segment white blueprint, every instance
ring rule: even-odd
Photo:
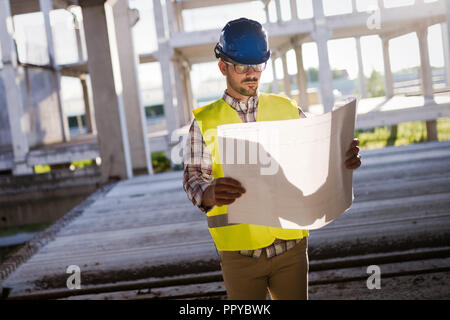
[[[222,165],[225,177],[231,177],[241,182],[246,192],[232,204],[228,206],[228,222],[260,225],[290,229],[317,229],[334,220],[351,206],[353,200],[352,171],[344,167],[345,155],[353,139],[356,115],[356,99],[329,113],[302,119],[231,124],[218,126],[217,133]]]

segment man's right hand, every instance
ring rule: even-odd
[[[212,184],[204,191],[202,201],[202,205],[206,207],[228,205],[232,203],[239,197],[246,192],[239,181],[229,177],[222,177],[214,180]]]

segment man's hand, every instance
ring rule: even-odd
[[[241,186],[240,182],[232,178],[228,177],[221,178],[215,179],[211,185],[207,187],[207,188],[204,192],[202,200],[202,205],[207,207],[211,207],[215,205],[220,206],[224,205],[228,205],[232,203],[239,197],[247,191]]]
[[[358,147],[359,143],[359,139],[355,138],[354,138],[351,144],[349,149],[346,153],[347,158],[345,162],[345,167],[348,169],[354,170],[360,167],[361,163],[361,155],[359,154],[360,148]]]

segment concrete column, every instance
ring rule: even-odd
[[[324,15],[323,4],[322,0],[314,0],[316,1],[312,1],[313,7],[313,14],[315,19],[320,19],[324,18]]]
[[[171,0],[167,0],[166,3],[165,7],[167,14],[169,32],[171,36],[174,32],[182,32],[184,29],[184,25],[182,17],[182,9],[181,4],[182,3]]]
[[[416,33],[418,38],[420,54],[421,66],[420,64],[421,78],[421,84],[422,92],[426,100],[433,100],[433,89],[432,76],[432,72],[430,64],[429,55],[427,36],[428,36],[428,31],[427,27],[419,29]]]
[[[297,5],[296,0],[290,0],[290,7],[291,15],[291,19],[298,19],[297,9]]]
[[[312,39],[316,42],[319,60],[319,79],[322,103],[324,108],[324,112],[331,112],[334,105],[333,84],[332,74],[329,61],[327,42],[333,32],[327,26],[326,19],[324,15],[322,0],[313,1],[313,7],[315,28],[311,35]]]
[[[384,69],[384,73],[385,95],[388,99],[392,98],[394,94],[394,90],[393,79],[391,68],[389,52],[389,39],[387,38],[381,38],[382,42],[383,55]]]
[[[134,49],[133,37],[131,28],[132,22],[128,14],[128,0],[111,2],[111,6],[114,17],[114,23],[115,37],[117,41],[118,55],[123,86],[123,94],[124,108],[126,116],[128,133],[133,171],[136,174],[153,174],[150,152],[149,142],[147,136],[147,127],[144,107],[142,101],[140,86],[138,78],[138,56]]]
[[[389,50],[389,38],[382,37],[383,63],[384,61],[384,77],[385,93],[386,99],[391,99],[394,95],[394,89],[393,78],[391,68]],[[395,124],[390,127],[390,135],[389,139],[396,140],[398,128],[398,125]]]
[[[320,29],[313,33],[313,37],[317,45],[319,60],[319,79],[322,102],[324,108],[324,112],[330,112],[334,106],[333,83],[332,74],[329,62],[327,42],[331,34],[324,30],[320,30]]]
[[[171,58],[173,54],[173,49],[169,46],[168,42],[159,44],[158,59],[160,63],[162,75],[162,80],[164,95],[164,110],[168,132],[169,136],[175,129],[179,128],[178,107],[176,96],[176,91],[174,83],[174,66],[173,62]]]
[[[55,55],[55,48],[53,40],[53,35],[50,23],[49,14],[53,8],[53,4],[52,0],[39,0],[40,9],[43,14],[46,36],[48,53],[49,57],[49,64],[55,70],[52,73],[52,79],[54,83],[54,87],[56,92],[56,96],[59,113],[59,117],[60,121],[63,141],[70,141],[70,133],[69,129],[68,120],[62,103],[61,92],[61,74],[59,66],[56,64]]]
[[[304,70],[302,54],[302,45],[299,43],[294,45],[295,55],[296,53],[297,71],[298,71],[296,76],[299,93],[299,104],[304,111],[308,111],[309,107],[309,100],[307,90],[307,78],[305,70]]]
[[[367,98],[367,89],[366,82],[364,74],[363,61],[361,50],[360,37],[356,37],[358,38],[355,38],[356,42],[357,55],[358,63],[358,83],[360,95],[363,98]]]
[[[82,25],[78,20],[77,16],[74,13],[73,15],[73,20],[75,32],[77,46],[78,60],[79,61],[83,61],[85,60],[83,52],[83,47],[81,35],[81,25]]]
[[[83,134],[83,128],[82,119],[81,115],[77,115],[76,118],[77,119],[77,123],[79,134]]]
[[[357,7],[356,0],[352,0],[352,11],[353,13],[357,13]]]
[[[190,123],[192,119],[192,111],[194,108],[194,97],[192,91],[192,84],[191,80],[190,67],[188,62],[185,60],[180,63],[180,71],[183,81],[182,81],[185,102],[184,111],[184,124]]]
[[[177,12],[174,2],[170,0],[166,0],[166,9],[167,13],[168,21],[169,34],[171,35],[174,33],[179,31],[178,24],[178,20],[176,16]]]
[[[132,177],[132,166],[124,106],[122,95],[123,91],[118,56],[118,50],[112,23],[113,15],[111,7],[106,11],[107,6],[101,1],[79,0],[82,7],[84,27],[86,32],[86,42],[88,54],[88,67],[91,79],[98,137],[100,156],[102,160],[101,169],[101,181],[106,182],[111,179],[127,179]]]
[[[448,23],[442,23],[441,25],[442,35],[442,39],[444,55],[444,66],[445,70],[446,86],[450,88],[450,42],[449,31],[447,27]]]
[[[173,1],[174,5],[174,18],[177,24],[178,31],[180,32],[184,32],[184,24],[182,16],[182,3],[179,1]]]
[[[173,62],[174,66],[174,81],[176,93],[177,105],[179,113],[178,116],[180,126],[186,125],[189,118],[188,113],[188,106],[187,95],[185,83],[185,75],[183,63],[183,59],[179,56],[177,60]]]
[[[271,1],[275,1],[276,6],[277,20],[278,23],[282,21],[281,10],[281,5],[280,0],[273,0]]]
[[[450,88],[450,34],[450,0],[445,0],[445,4],[446,10],[445,9],[446,21],[444,25],[443,24],[442,33],[444,40],[443,38],[444,54],[446,51],[446,55],[444,55],[444,61],[446,62],[446,66],[447,84]]]
[[[269,10],[269,6],[270,0],[263,0],[264,4],[264,9],[266,18],[266,22],[269,23],[270,21]]]
[[[291,84],[290,77],[288,71],[287,63],[286,52],[285,52],[281,55],[283,70],[283,83],[284,91],[285,95],[286,95],[291,98],[292,97],[291,90]]]
[[[430,64],[429,55],[427,36],[428,36],[428,29],[425,25],[416,32],[418,38],[419,44],[420,55],[421,63],[420,67],[421,79],[421,84],[422,92],[424,96],[425,104],[429,103],[433,101],[433,93],[432,72]],[[437,124],[436,120],[426,121],[427,135],[427,141],[435,141],[438,139],[437,134]]]
[[[160,0],[153,0],[154,11],[156,31],[158,39],[158,58],[161,68],[163,89],[164,93],[164,110],[169,138],[173,131],[179,128],[178,113],[177,103],[175,95],[174,77],[174,68],[172,60],[173,54],[173,50],[170,46],[168,40],[168,35],[164,26],[163,13]]]
[[[23,107],[23,102],[21,90],[18,84],[17,59],[14,41],[12,37],[13,31],[10,3],[9,1],[0,1],[0,46],[2,54],[2,58],[3,68],[0,72],[5,90],[6,105],[8,116],[13,154],[13,175],[33,174],[33,168],[27,165],[26,157],[29,150],[29,146],[26,134],[22,127]]]
[[[277,58],[275,54],[272,54],[271,58],[272,64],[273,79],[272,86],[272,92],[275,93],[279,93],[280,90],[279,89],[278,81],[276,69],[276,60]]]
[[[95,117],[92,98],[92,94],[91,85],[89,79],[87,75],[83,75],[80,79],[81,84],[83,93],[83,97],[85,108],[85,120],[86,124],[87,132],[96,135],[97,131],[95,121]]]
[[[189,123],[192,121],[193,117],[192,110],[193,112],[194,103],[194,99],[192,87],[192,83],[190,75],[191,67],[189,63],[185,62],[184,67],[184,75],[185,81],[186,93],[188,109],[188,115],[186,118]]]

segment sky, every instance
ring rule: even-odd
[[[213,29],[220,29],[230,20],[244,16],[265,23],[266,17],[262,1],[253,1],[245,3],[187,10],[183,10],[183,20],[186,31]],[[37,63],[44,63],[48,61],[42,13],[14,16],[16,36],[19,44],[19,55],[22,59]],[[56,46],[56,58],[58,63],[72,63],[78,60],[72,13],[62,10],[53,10],[50,15]],[[157,50],[157,44],[151,0],[129,0],[130,7],[139,9],[140,20],[133,28],[136,52],[140,54]],[[390,54],[392,71],[418,66],[420,62],[417,38],[414,32],[394,39],[390,43]],[[327,41],[328,45],[330,64],[333,69],[346,69],[351,79],[356,78],[358,73],[356,53],[356,45],[354,37]],[[361,37],[361,43],[365,76],[369,76],[374,69],[383,73],[383,65],[381,41],[378,36]],[[444,64],[441,28],[439,24],[429,27],[428,43],[431,65],[435,67],[442,67]],[[194,93],[202,81],[221,77],[217,67],[217,62],[193,65],[191,75]],[[142,86],[150,88],[161,87],[161,71],[158,63],[140,65],[139,72]],[[325,15],[345,14],[352,12],[352,0],[323,0]],[[305,69],[318,66],[317,48],[314,42],[303,44],[303,61]],[[297,0],[297,12],[300,19],[307,19],[313,17],[312,0]],[[79,96],[80,88],[73,79],[65,79],[66,97]],[[288,74],[295,74],[297,70],[294,51],[287,52]],[[356,0],[357,11],[366,11],[378,2],[375,0]],[[385,0],[386,8],[413,4],[415,0]],[[281,0],[281,14],[283,20],[290,20],[289,0]],[[262,82],[272,82],[272,65],[270,61],[262,77]],[[274,22],[276,18],[274,1],[270,2],[269,9],[269,21]],[[278,75],[282,77],[281,59],[277,59],[275,67]],[[81,10],[74,10],[74,14],[81,18]],[[430,2],[436,0],[424,0]]]

